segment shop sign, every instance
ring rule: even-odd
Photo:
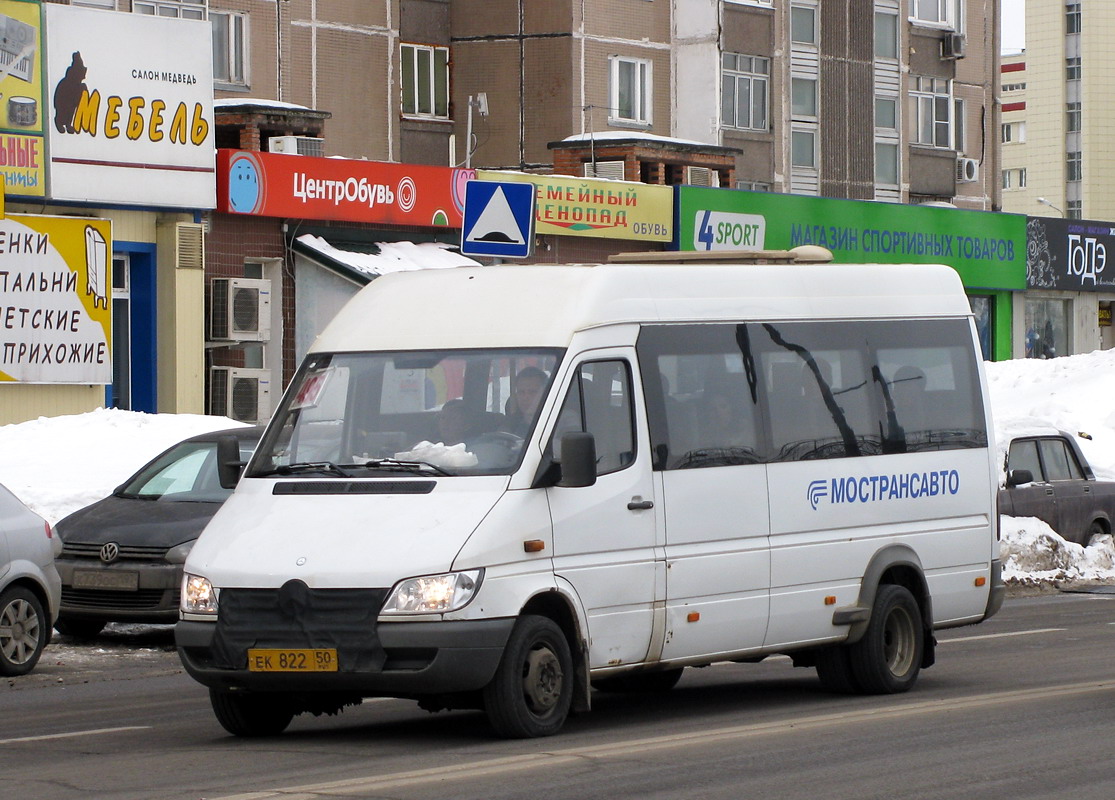
[[[47,126],[50,150],[50,197],[59,200],[184,208],[212,208],[215,204],[212,51],[212,34],[209,22],[98,10],[49,3],[44,6],[47,47]]]
[[[612,180],[551,175],[540,175],[480,169],[477,174],[481,180],[491,181],[532,183],[536,188],[535,214],[536,218],[535,233],[615,239],[669,242],[673,237],[673,187]]]
[[[1027,249],[1026,272],[1027,288],[1075,291],[1115,291],[1115,223],[1053,218],[1030,217],[1027,224]]]
[[[44,197],[47,189],[46,151],[43,116],[43,48],[41,4],[15,0],[0,0],[0,176],[4,179],[7,193],[14,196]]]
[[[217,210],[228,213],[285,218],[346,221],[439,227],[461,228],[466,182],[476,176],[475,170],[346,159],[337,159],[250,151],[218,150]]]
[[[0,381],[59,384],[109,384],[112,380],[111,337],[111,225],[106,219],[12,215],[0,220]]]
[[[801,245],[820,245],[832,251],[835,263],[944,263],[956,269],[966,286],[994,289],[1025,289],[1026,220],[1025,216],[944,208],[685,186],[678,188],[677,249],[696,251],[786,249]]]

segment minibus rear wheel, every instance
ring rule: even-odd
[[[560,627],[549,618],[536,615],[523,615],[517,621],[510,636],[495,675],[483,691],[484,708],[491,724],[498,735],[507,738],[532,738],[552,735],[558,732],[567,717],[572,699],[574,675],[569,645]]]
[[[894,584],[881,584],[878,589],[867,629],[863,637],[849,648],[849,661],[856,685],[862,694],[893,694],[905,692],[913,686],[919,674],[922,662],[924,639],[921,611],[915,598],[907,588]]]
[[[266,693],[232,692],[210,688],[210,697],[212,708],[219,723],[231,734],[242,737],[262,737],[279,735],[288,727],[294,715],[291,705],[282,695]]]

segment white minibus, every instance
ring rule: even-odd
[[[686,668],[786,654],[836,692],[903,693],[934,660],[935,630],[981,622],[999,610],[1003,596],[995,502],[997,481],[986,387],[972,315],[958,275],[949,266],[813,264],[814,253],[731,255],[732,263],[674,260],[563,266],[512,265],[411,271],[378,277],[347,304],[311,347],[249,463],[242,465],[231,440],[221,456],[225,483],[239,483],[187,557],[175,642],[187,672],[208,688],[216,718],[231,734],[276,735],[299,713],[335,713],[368,697],[411,698],[428,710],[480,708],[501,737],[534,737],[557,733],[570,711],[588,710],[593,690],[659,692],[671,689]]]

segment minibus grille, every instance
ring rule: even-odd
[[[303,581],[291,580],[279,589],[223,589],[220,594],[218,622],[212,650],[216,668],[241,670],[247,667],[247,648],[336,648],[339,671],[377,671],[382,669],[386,656],[378,638],[376,621],[389,589],[310,589]]]

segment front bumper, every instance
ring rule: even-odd
[[[124,561],[105,566],[98,560],[61,556],[54,561],[61,579],[61,596],[60,613],[63,617],[139,623],[170,624],[178,620],[179,597],[182,575],[182,565],[162,562]],[[101,588],[78,588],[74,586],[74,571],[100,574],[107,579],[115,573],[137,573],[136,589]],[[113,582],[105,580],[105,585],[111,587]]]
[[[418,698],[423,696],[473,691],[483,688],[494,675],[514,623],[514,617],[478,621],[396,622],[377,624],[375,633],[383,656],[375,659],[346,659],[346,643],[342,640],[335,643],[341,668],[338,672],[295,673],[252,672],[247,669],[246,651],[237,650],[232,668],[222,663],[222,647],[216,643],[218,625],[206,622],[178,621],[175,630],[176,645],[185,670],[196,680],[209,688],[310,693],[315,692],[357,693],[366,697],[374,696]],[[259,646],[282,647],[281,643],[269,641]],[[304,643],[291,643],[290,647],[302,647]]]

